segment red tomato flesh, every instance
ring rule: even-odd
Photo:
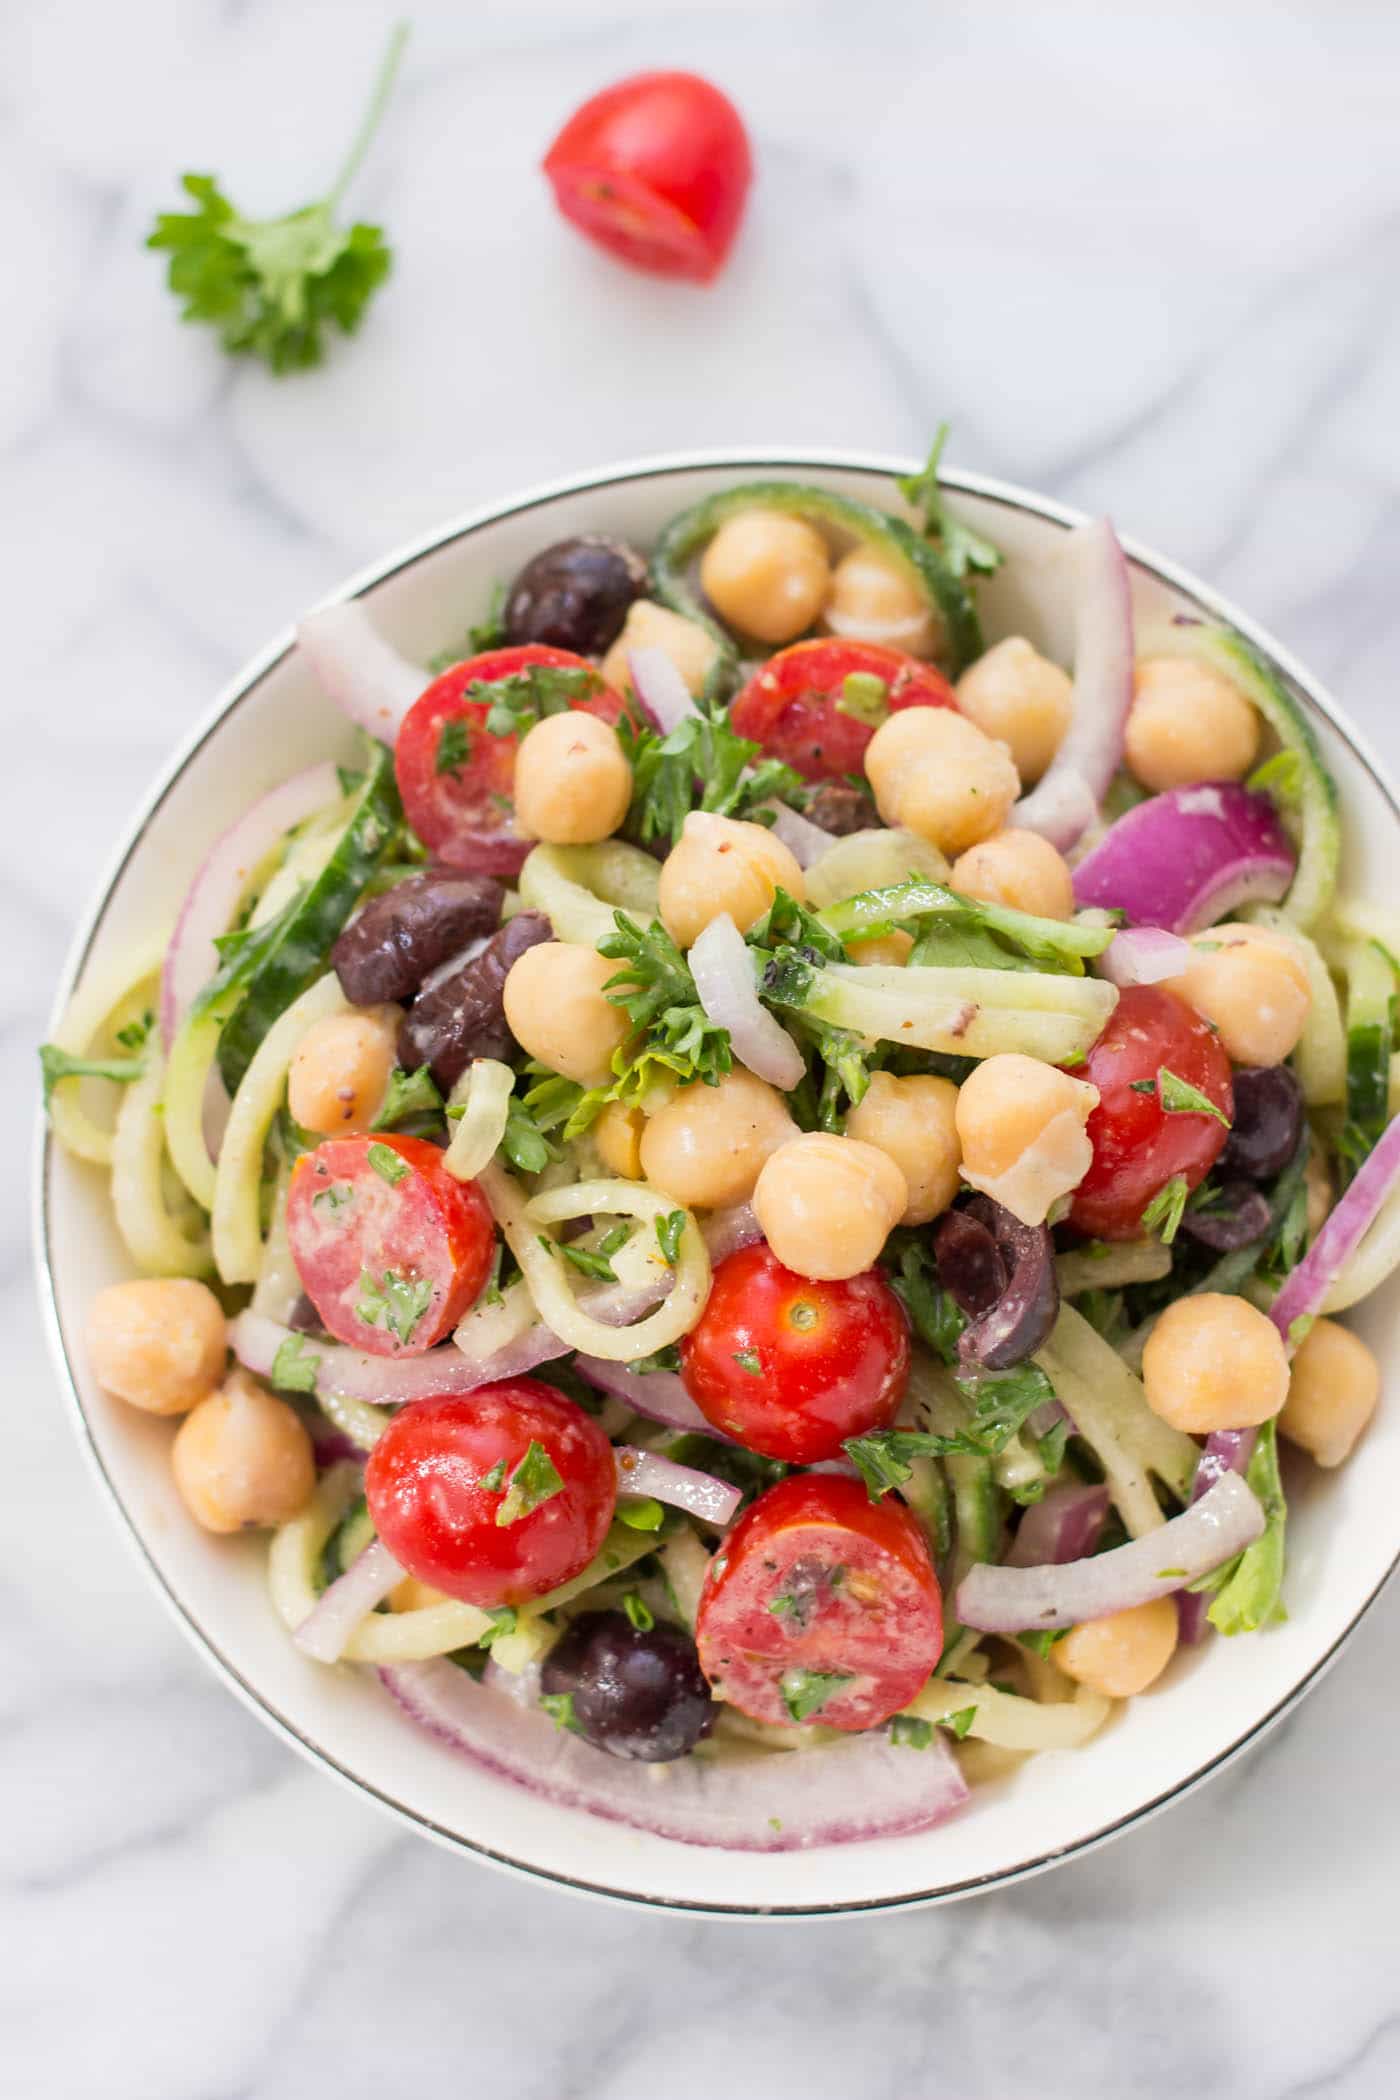
[[[710,1569],[699,1604],[696,1632],[701,1667],[714,1690],[753,1719],[784,1724],[803,1718],[852,1732],[873,1727],[904,1707],[926,1682],[942,1650],[942,1619],[939,1587],[920,1528],[904,1505],[888,1500],[873,1505],[863,1484],[838,1476],[806,1475],[787,1478],[758,1498],[726,1538]]]
[[[521,1377],[463,1395],[424,1399],[402,1407],[372,1451],[365,1470],[365,1497],[379,1537],[408,1573],[453,1597],[487,1610],[544,1594],[580,1573],[596,1557],[611,1522],[616,1499],[616,1463],[607,1437],[578,1404],[542,1382]]]
[[[457,664],[434,680],[409,710],[396,739],[395,768],[405,812],[415,833],[443,864],[475,873],[517,874],[532,844],[516,827],[512,802],[517,736],[492,734],[485,726],[490,703],[467,698],[471,686],[506,679],[535,666],[583,671],[596,682],[587,696],[569,704],[614,725],[626,710],[624,698],[604,683],[592,664],[571,652],[535,643],[493,650]]]
[[[734,1252],[717,1266],[704,1313],[681,1345],[681,1372],[686,1387],[712,1425],[759,1454],[802,1464],[840,1455],[843,1440],[892,1423],[907,1381],[910,1348],[908,1322],[898,1296],[875,1270],[845,1281],[811,1281],[784,1267],[764,1244]]]
[[[459,1182],[444,1168],[442,1151],[425,1140],[401,1135],[357,1136],[327,1140],[296,1161],[287,1197],[287,1228],[293,1262],[326,1331],[350,1346],[381,1357],[417,1356],[444,1338],[480,1293],[491,1265],[495,1223],[477,1184]]]
[[[800,642],[773,655],[739,692],[730,713],[735,732],[760,744],[767,754],[787,762],[810,782],[832,781],[860,771],[875,727],[839,707],[846,678],[854,674],[880,679],[887,687],[886,704],[891,712],[914,706],[956,707],[954,689],[938,669],[895,648],[873,643],[818,639]]]
[[[653,274],[707,281],[719,271],[737,232],[753,170],[749,142],[741,117],[730,100],[704,78],[684,72],[652,72],[630,77],[592,97],[569,119],[548,150],[543,166],[561,212],[591,240],[630,266]]]
[[[1073,1199],[1069,1222],[1081,1232],[1107,1240],[1136,1238],[1142,1231],[1142,1212],[1169,1180],[1181,1174],[1192,1191],[1203,1180],[1228,1140],[1228,1125],[1204,1111],[1166,1112],[1161,1103],[1158,1075],[1164,1068],[1200,1091],[1228,1118],[1234,1116],[1230,1061],[1207,1022],[1175,994],[1155,985],[1124,989],[1110,1021],[1074,1075],[1095,1085],[1101,1098],[1086,1122],[1094,1158]]]

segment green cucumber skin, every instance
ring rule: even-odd
[[[391,750],[376,743],[352,814],[328,863],[311,887],[279,942],[256,969],[242,999],[221,1033],[218,1053],[219,1071],[230,1094],[234,1094],[268,1028],[326,967],[327,956],[402,821]]]
[[[906,522],[865,503],[810,485],[791,482],[755,482],[726,490],[681,513],[665,528],[652,555],[651,593],[661,603],[705,628],[723,652],[710,681],[722,698],[731,692],[738,676],[738,651],[731,636],[709,613],[686,575],[687,564],[723,522],[738,512],[755,507],[775,509],[840,528],[895,555],[914,571],[920,587],[944,620],[947,655],[940,667],[954,677],[984,650],[977,612],[970,593],[948,568],[935,546],[920,537]]]
[[[1347,1043],[1347,1120],[1363,1133],[1372,1145],[1377,1142],[1389,1120],[1389,1081],[1392,1046],[1392,1030],[1387,1019],[1349,1028]]]
[[[1326,765],[1312,724],[1267,663],[1243,637],[1229,628],[1206,631],[1224,671],[1244,688],[1286,747],[1296,751],[1302,763],[1303,840],[1293,884],[1282,905],[1290,917],[1305,928],[1317,923],[1331,903],[1337,885],[1341,838],[1338,788]]]

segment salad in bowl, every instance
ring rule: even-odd
[[[1061,648],[1003,618],[985,646],[978,597],[1016,608],[1015,564],[943,500],[936,454],[881,505],[824,480],[730,477],[636,543],[603,525],[537,544],[481,605],[440,607],[435,661],[409,660],[356,598],[315,611],[298,628],[299,662],[363,735],[353,765],[332,747],[251,798],[147,935],[88,972],[42,1057],[53,1135],[106,1181],[129,1270],[85,1305],[86,1365],[105,1394],[170,1426],[149,1442],[193,1526],[265,1537],[270,1607],[305,1670],[359,1670],[478,1765],[552,1803],[684,1845],[774,1853],[930,1831],[1034,1752],[1076,1752],[1141,1697],[1170,1707],[1181,1649],[1271,1635],[1291,1588],[1283,1459],[1329,1469],[1350,1460],[1378,1403],[1378,1363],[1345,1314],[1400,1265],[1400,1128],[1390,1117],[1400,919],[1339,883],[1339,798],[1310,719],[1267,659],[1234,629],[1180,609],[1145,623],[1108,522],[1058,529],[1034,576]]]

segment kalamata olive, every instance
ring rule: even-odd
[[[584,1613],[572,1621],[543,1664],[541,1683],[545,1695],[570,1697],[573,1723],[585,1739],[615,1756],[650,1762],[666,1762],[687,1754],[711,1729],[716,1711],[690,1635],[680,1627],[660,1620],[643,1632],[618,1610]]]
[[[499,924],[504,892],[502,885],[491,877],[430,869],[409,878],[369,902],[339,937],[331,951],[331,962],[346,998],[361,1006],[405,999],[417,991],[429,974],[474,939],[492,932]]]
[[[1214,1188],[1209,1202],[1196,1209],[1188,1205],[1181,1219],[1181,1231],[1200,1244],[1220,1253],[1231,1252],[1261,1239],[1270,1227],[1272,1213],[1268,1199],[1250,1182],[1234,1178]]]
[[[629,605],[646,589],[646,560],[626,543],[597,534],[563,540],[539,552],[517,575],[507,595],[504,619],[507,642],[547,644],[588,656],[605,653],[622,628]]]
[[[977,1195],[961,1210],[947,1212],[934,1233],[933,1248],[940,1280],[970,1318],[957,1346],[962,1362],[1000,1371],[1025,1360],[1044,1342],[1057,1320],[1060,1300],[1049,1227],[1027,1226],[989,1196]]]
[[[440,1088],[447,1092],[475,1058],[506,1059],[516,1046],[504,1016],[503,989],[512,964],[530,947],[553,938],[550,922],[542,912],[524,910],[500,929],[477,955],[417,999],[404,1018],[399,1031],[397,1056],[404,1069],[413,1072],[426,1063]]]
[[[880,821],[873,798],[855,786],[840,782],[827,782],[818,787],[809,798],[805,813],[809,820],[834,836],[841,837],[878,826]]]
[[[1239,1067],[1233,1074],[1234,1112],[1231,1131],[1218,1163],[1222,1176],[1261,1181],[1275,1176],[1295,1155],[1301,1134],[1304,1110],[1301,1085],[1289,1066]]]

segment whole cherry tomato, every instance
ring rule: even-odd
[[[892,1422],[907,1381],[910,1349],[908,1323],[900,1300],[875,1270],[844,1281],[812,1281],[788,1269],[762,1243],[731,1254],[715,1269],[710,1295],[698,1324],[681,1343],[681,1371],[686,1387],[712,1425],[759,1454],[796,1463],[811,1463],[840,1454],[843,1440]]]
[[[387,1134],[328,1139],[298,1159],[290,1180],[286,1214],[288,1238],[296,1271],[326,1330],[351,1347],[382,1356],[418,1356],[442,1339],[457,1323],[481,1291],[492,1261],[495,1233],[490,1207],[474,1182],[460,1182],[444,1168],[442,1150],[422,1138]]]
[[[406,814],[416,834],[443,864],[479,873],[516,874],[532,845],[516,828],[512,803],[517,736],[487,729],[491,700],[469,697],[470,689],[552,671],[572,675],[554,683],[578,688],[563,695],[564,703],[615,725],[628,706],[584,657],[543,644],[528,644],[492,650],[455,665],[435,679],[411,707],[399,730],[395,752],[396,775]]]
[[[523,1378],[456,1395],[415,1401],[399,1410],[369,1456],[365,1473],[365,1498],[378,1535],[395,1559],[420,1581],[485,1610],[542,1595],[581,1572],[595,1557],[609,1528],[616,1500],[616,1470],[612,1447],[595,1421],[571,1399],[539,1381]]]
[[[1143,1210],[1174,1176],[1183,1176],[1189,1192],[1203,1180],[1225,1145],[1234,1106],[1229,1059],[1208,1023],[1174,993],[1157,986],[1124,989],[1109,1022],[1074,1075],[1095,1085],[1101,1098],[1086,1122],[1094,1159],[1073,1198],[1069,1221],[1080,1231],[1102,1239],[1129,1239],[1141,1235]],[[1164,1071],[1193,1088],[1218,1110],[1167,1108],[1163,1097]]]
[[[806,1475],[786,1479],[760,1496],[726,1537],[711,1565],[698,1607],[696,1630],[701,1667],[716,1693],[754,1719],[782,1724],[808,1720],[852,1732],[875,1726],[909,1703],[938,1662],[942,1644],[941,1596],[924,1537],[908,1509],[893,1500],[872,1503],[863,1484],[840,1476]]]
[[[874,716],[852,709],[845,695],[845,681],[853,675],[879,680],[886,690],[880,705],[891,712],[914,706],[956,707],[953,687],[935,667],[896,649],[877,643],[819,639],[800,642],[773,655],[753,676],[735,699],[730,715],[735,732],[760,744],[766,753],[791,765],[810,782],[832,781],[859,772],[876,724]]]
[[[654,72],[632,76],[592,97],[569,119],[548,150],[543,165],[562,213],[594,242],[633,267],[653,274],[707,281],[718,273],[738,230],[753,170],[749,142],[741,117],[729,99],[705,79],[686,72]]]

